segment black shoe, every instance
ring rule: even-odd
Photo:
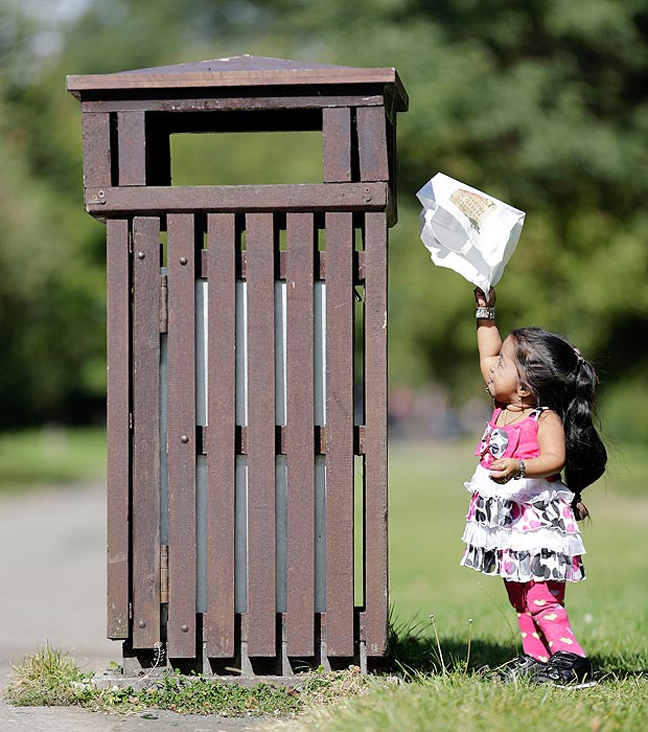
[[[522,654],[516,658],[495,669],[496,679],[504,683],[512,683],[522,679],[536,680],[540,673],[546,671],[548,664],[536,659],[526,654]]]
[[[537,675],[536,680],[540,683],[545,683],[577,689],[590,687],[596,685],[592,665],[588,658],[567,651],[559,651],[551,656],[543,671]]]

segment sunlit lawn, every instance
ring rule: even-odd
[[[478,647],[480,639],[509,645],[512,653],[518,645],[515,617],[509,608],[502,582],[458,566],[463,546],[460,541],[468,499],[463,483],[471,475],[473,464],[471,444],[435,443],[427,445],[392,445],[390,465],[390,538],[391,598],[397,623],[407,623],[417,616],[424,624],[433,612],[440,636],[466,637],[468,619],[472,619],[472,635]],[[646,631],[648,597],[648,493],[636,487],[648,485],[648,454],[631,449],[612,451],[609,474],[585,491],[584,498],[593,518],[581,527],[588,552],[585,559],[588,580],[568,587],[567,604],[573,624],[583,645],[593,653],[627,646],[629,629]],[[645,645],[645,638],[642,634],[637,640]]]

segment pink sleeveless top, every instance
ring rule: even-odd
[[[538,408],[531,412],[529,416],[520,421],[507,426],[497,426],[496,423],[502,408],[496,408],[488,424],[475,454],[480,458],[480,464],[488,470],[493,461],[501,458],[510,457],[521,459],[530,459],[539,455],[539,449],[537,439],[537,424],[539,416],[547,408]]]

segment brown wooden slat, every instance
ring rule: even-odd
[[[361,107],[356,110],[356,115],[360,171],[360,180],[365,181],[389,181],[389,173],[385,109],[380,107]]]
[[[331,656],[354,656],[353,496],[354,491],[353,406],[353,318],[354,314],[352,269],[354,240],[352,215],[347,213],[331,213],[326,215],[327,281],[326,298],[326,381],[327,446],[326,469],[326,616],[325,620],[327,653]]]
[[[123,99],[88,101],[82,102],[82,111],[88,112],[155,111],[174,113],[221,111],[260,111],[280,109],[316,109],[342,107],[367,106],[384,106],[385,101],[382,94],[372,95],[350,95],[337,96],[317,95],[306,96],[214,97],[151,99]]]
[[[130,403],[130,287],[129,226],[128,220],[112,220],[107,227],[107,345],[108,361],[107,384],[107,637],[114,639],[126,639],[129,635],[129,514],[130,492],[130,430],[129,425]]]
[[[249,214],[246,218],[246,246],[248,265],[248,565],[248,613],[249,631],[248,652],[250,656],[274,656],[276,651],[275,528],[275,383],[274,362],[274,245],[273,216],[269,214]]]
[[[84,187],[107,187],[111,185],[111,151],[110,128],[110,115],[106,113],[97,114],[83,113],[82,119],[83,162],[84,180]]]
[[[208,416],[209,427],[205,444],[208,457],[207,574],[207,610],[203,622],[204,639],[208,657],[231,657],[235,656],[234,639],[234,558],[235,418],[235,316],[236,250],[237,240],[234,214],[213,214],[208,216],[208,247],[206,251],[209,264],[208,305],[208,371],[209,375]]]
[[[350,182],[352,179],[351,152],[351,109],[347,108],[323,109],[323,182],[328,183]]]
[[[168,427],[167,431],[168,461],[168,533],[169,555],[169,594],[167,636],[167,651],[170,658],[190,658],[196,655],[196,506],[195,383],[195,252],[194,217],[190,215],[171,215],[167,217],[168,247],[167,261],[168,291]]]
[[[364,447],[365,515],[365,611],[363,615],[363,626],[368,656],[380,656],[384,654],[387,642],[388,602],[387,486],[387,235],[386,215],[373,213],[365,216],[365,443]]]
[[[314,496],[315,492],[314,445],[313,285],[315,244],[314,233],[314,217],[310,214],[288,214],[287,221],[286,280],[287,284],[287,422],[286,433],[287,479],[287,610],[285,617],[288,656],[314,656]]]
[[[160,247],[160,224],[157,218],[136,217],[133,221],[133,453],[132,524],[133,578],[133,648],[152,648],[160,639],[160,367],[159,305]]]
[[[117,116],[119,186],[146,185],[146,151],[145,128],[145,113],[139,112],[120,112]]]
[[[85,193],[86,209],[94,216],[101,218],[136,213],[144,215],[180,212],[256,212],[280,210],[289,211],[326,211],[335,210],[346,211],[385,210],[389,203],[387,183],[369,183],[238,186],[154,186],[121,188],[115,187],[89,188]]]

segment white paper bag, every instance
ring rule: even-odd
[[[417,196],[423,207],[420,217],[420,238],[430,253],[434,264],[454,270],[481,289],[485,293],[501,279],[505,267],[516,248],[524,223],[525,213],[480,191],[440,173],[438,173],[418,191]]]

